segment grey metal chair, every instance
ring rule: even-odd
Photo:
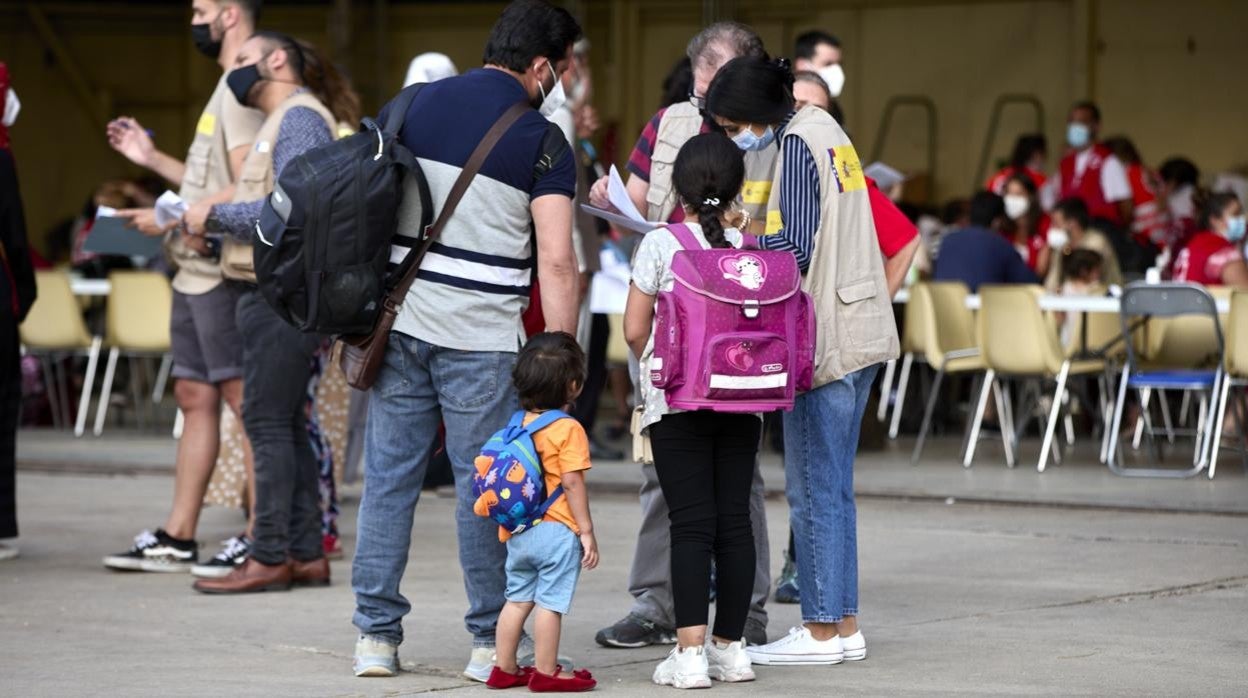
[[[1111,440],[1107,464],[1114,473],[1125,476],[1182,478],[1196,475],[1208,465],[1217,410],[1210,407],[1216,402],[1224,377],[1224,339],[1218,316],[1217,302],[1211,294],[1201,286],[1181,283],[1147,284],[1137,282],[1127,286],[1122,296],[1120,314],[1123,336],[1130,337],[1142,326],[1146,336],[1143,342],[1126,341],[1127,360],[1122,369],[1111,429]],[[1194,453],[1191,468],[1152,468],[1128,467],[1120,460],[1120,432],[1128,390],[1135,390],[1143,396],[1145,391],[1176,390],[1200,392],[1200,407],[1194,439]],[[1199,345],[1197,357],[1189,350],[1181,357],[1177,357],[1146,335],[1161,336],[1174,329],[1182,319],[1193,320],[1200,324],[1185,326],[1181,330],[1188,335],[1198,326],[1202,335],[1214,338],[1214,346]],[[1153,455],[1160,462],[1162,453],[1153,440]],[[1205,323],[1211,323],[1213,332],[1205,334],[1209,329]]]

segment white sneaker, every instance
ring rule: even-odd
[[[488,681],[495,664],[495,647],[474,647],[470,659],[463,673],[464,678],[484,683]]]
[[[397,655],[397,647],[365,635],[360,635],[355,646],[353,661],[353,670],[356,677],[390,677],[397,676],[399,669],[399,663]]]
[[[733,642],[722,648],[712,639],[708,639],[706,650],[708,668],[707,672],[710,678],[724,682],[746,682],[755,680],[755,674],[751,667],[751,661],[744,648],[744,641]]]
[[[9,543],[0,543],[0,561],[15,559],[19,556],[19,549],[15,544]]]
[[[863,660],[867,657],[865,638],[860,630],[853,635],[840,638],[843,647],[844,661],[858,661]]]
[[[672,686],[679,689],[708,688],[712,685],[708,673],[708,661],[704,647],[681,648],[677,646],[671,650],[667,658],[656,667],[652,679],[655,684]]]
[[[828,665],[841,663],[845,657],[841,638],[837,635],[826,641],[817,641],[803,625],[791,629],[788,635],[767,645],[746,647],[746,652],[753,663],[764,665]]]

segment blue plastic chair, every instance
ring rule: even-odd
[[[1200,285],[1176,283],[1156,284],[1133,283],[1125,288],[1121,301],[1120,318],[1124,337],[1131,337],[1141,322],[1146,323],[1155,318],[1206,317],[1212,324],[1217,345],[1211,346],[1203,365],[1166,366],[1141,355],[1136,342],[1126,342],[1127,360],[1122,370],[1111,429],[1111,441],[1107,464],[1114,473],[1125,476],[1182,478],[1196,475],[1208,465],[1211,440],[1217,413],[1214,409],[1224,376],[1224,338],[1219,321],[1216,299]],[[1204,394],[1195,436],[1195,453],[1191,468],[1150,468],[1126,467],[1119,458],[1119,437],[1128,389],[1142,393],[1151,390],[1199,391]]]

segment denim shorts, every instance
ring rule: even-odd
[[[582,548],[578,537],[566,524],[547,520],[507,540],[506,574],[507,578],[505,597],[508,601],[519,603],[535,602],[537,606],[564,615],[569,611],[581,568]]]

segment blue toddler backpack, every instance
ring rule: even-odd
[[[526,426],[522,423],[526,413],[522,410],[515,413],[506,427],[495,434],[487,441],[475,462],[477,472],[474,476],[473,494],[476,499],[473,509],[477,515],[490,518],[514,535],[522,532],[540,521],[551,504],[563,494],[562,486],[557,487],[547,496],[541,463],[532,436],[558,420],[572,418],[562,411],[552,410],[541,414]]]

